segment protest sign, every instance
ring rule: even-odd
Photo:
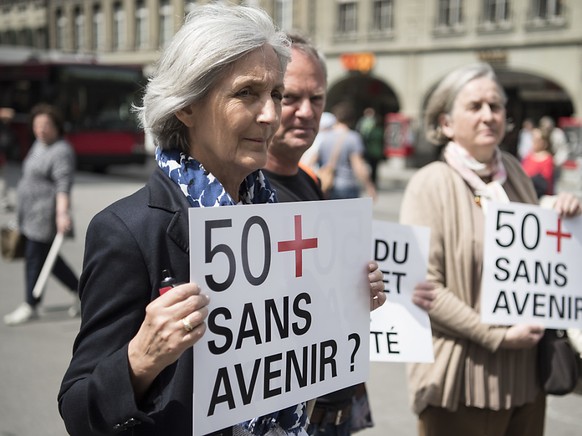
[[[194,435],[201,435],[275,411],[366,380],[369,372],[369,285],[367,268],[370,258],[372,208],[370,198],[359,199],[190,209],[190,259],[191,277],[210,297],[206,334],[194,347]]]
[[[430,362],[434,360],[430,322],[428,314],[412,302],[412,293],[416,284],[426,280],[430,239],[430,229],[425,227],[407,226],[389,222],[373,221],[373,259],[377,261],[384,277],[384,288],[388,298],[385,304],[371,313],[370,340],[370,360],[388,362]]]
[[[502,204],[491,202],[488,208],[485,225],[484,252],[481,299],[481,318],[484,323],[507,325],[523,323],[535,323],[550,328],[582,327],[582,270],[580,263],[582,256],[582,217],[562,218],[554,211],[537,206],[517,203]]]

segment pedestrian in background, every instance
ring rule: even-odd
[[[193,436],[193,346],[205,333],[209,299],[196,283],[189,282],[190,271],[189,252],[202,247],[189,247],[188,228],[188,208],[276,203],[278,198],[260,169],[266,164],[268,145],[279,126],[284,87],[283,76],[290,56],[289,41],[282,32],[277,31],[268,15],[258,8],[214,3],[195,7],[162,54],[159,64],[146,89],[139,119],[155,140],[157,168],[144,188],[108,207],[94,218],[88,228],[80,291],[82,299],[82,324],[74,346],[72,359],[59,391],[59,409],[69,433],[74,436],[107,435],[124,431],[136,436]],[[216,435],[305,435],[307,412],[305,402],[212,433]],[[370,299],[375,305],[383,299],[382,273],[376,268],[370,282]],[[160,287],[165,271],[171,271],[179,285],[160,296]]]
[[[551,151],[551,147],[549,137],[544,134],[541,129],[536,128],[532,130],[532,150],[522,161],[522,166],[525,172],[532,180],[538,199],[545,195],[554,195],[554,160]]]
[[[321,168],[327,165],[333,165],[335,173],[332,187],[327,195],[328,199],[337,199],[356,198],[360,197],[362,188],[367,195],[375,199],[376,195],[376,190],[370,176],[364,157],[364,145],[361,135],[350,127],[354,120],[353,108],[349,102],[339,102],[331,110],[337,121],[330,130],[321,132],[319,147],[315,162]]]
[[[10,125],[14,117],[14,111],[12,108],[4,107],[0,107],[0,207],[6,211],[11,211],[13,208],[10,198],[9,185],[6,168],[7,162],[18,145],[16,136]]]
[[[378,188],[378,166],[384,159],[384,128],[380,114],[377,114],[374,108],[369,107],[364,110],[363,115],[356,125],[356,130],[361,134],[365,148],[364,157],[370,168],[370,177],[375,187]]]
[[[567,138],[565,133],[561,128],[557,127],[555,121],[549,116],[543,116],[539,122],[539,128],[545,136],[549,138],[551,146],[551,151],[554,156],[555,164],[560,168],[567,159],[569,155],[569,150]]]
[[[568,159],[570,152],[566,134],[561,128],[557,127],[554,120],[549,116],[543,116],[539,122],[539,127],[543,135],[549,138],[554,162],[554,185],[557,185],[560,179],[563,165]]]
[[[522,161],[531,153],[532,149],[533,142],[532,135],[532,131],[534,127],[534,124],[531,119],[527,118],[522,122],[522,127],[519,132],[518,139],[517,152],[518,158]]]
[[[312,168],[313,170],[317,170],[317,166],[315,162],[321,140],[321,133],[329,130],[333,128],[337,121],[336,117],[332,113],[328,112],[323,112],[320,119],[318,132],[315,137],[312,146],[307,149],[303,154],[300,161],[302,164],[303,168],[308,167]]]
[[[483,232],[488,201],[538,203],[532,182],[523,171],[518,160],[498,148],[506,132],[506,96],[492,68],[486,63],[460,67],[448,74],[428,98],[424,127],[430,142],[445,145],[443,160],[434,162],[421,169],[412,177],[405,191],[401,208],[401,223],[431,228],[428,281],[435,283],[437,295],[434,306],[429,312],[432,327],[435,362],[408,364],[408,382],[414,412],[418,415],[418,434],[422,436],[472,435],[485,430],[488,436],[541,436],[544,431],[546,397],[538,380],[536,360],[536,346],[544,333],[544,327],[537,325],[496,326],[482,323],[480,317],[480,284],[483,261]],[[580,202],[570,194],[559,194],[555,208],[561,215],[570,216],[580,213]]]
[[[75,156],[73,148],[63,137],[64,131],[64,120],[60,111],[54,106],[47,104],[39,104],[31,109],[31,122],[35,140],[22,164],[22,175],[17,188],[17,199],[18,205],[17,216],[20,232],[26,237],[25,248],[25,301],[12,312],[3,317],[6,325],[18,325],[38,317],[38,307],[42,299],[33,295],[33,291],[57,232],[67,236],[72,230],[71,205],[70,197],[75,171]],[[77,316],[79,312],[79,301],[77,293],[78,283],[78,276],[58,254],[52,272],[55,276],[72,294],[73,303],[69,309],[69,316]]]

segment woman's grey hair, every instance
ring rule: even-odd
[[[440,124],[440,116],[444,114],[450,114],[453,108],[456,99],[460,91],[470,82],[476,79],[483,78],[488,78],[492,80],[496,83],[504,104],[506,103],[507,99],[505,92],[500,84],[494,71],[490,65],[486,63],[478,63],[465,66],[452,71],[442,79],[430,96],[427,103],[424,120],[425,134],[428,141],[436,145],[445,145],[450,140],[442,132]]]
[[[197,6],[187,16],[183,25],[174,36],[162,54],[155,71],[148,82],[143,99],[143,105],[135,108],[142,126],[152,136],[154,143],[164,149],[175,149],[185,152],[189,152],[188,129],[176,118],[175,113],[191,104],[199,102],[208,94],[235,62],[254,50],[267,44],[273,48],[279,60],[281,71],[283,75],[290,57],[290,41],[284,33],[276,29],[269,15],[259,8],[243,6],[231,6],[217,3]]]

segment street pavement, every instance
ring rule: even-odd
[[[72,344],[79,327],[79,318],[70,319],[67,310],[73,298],[52,277],[47,285],[40,319],[22,326],[8,327],[0,323],[0,436],[62,436],[67,434],[58,413],[56,398],[61,380],[70,359]],[[106,174],[78,173],[73,192],[73,202],[76,238],[65,242],[61,253],[75,270],[81,272],[84,236],[89,221],[94,214],[112,202],[137,190],[142,186],[152,168],[151,163],[145,168],[134,166],[113,168]],[[392,363],[372,363],[368,389],[375,426],[358,433],[363,436],[415,436],[415,417],[409,409],[406,387],[405,365]],[[582,436],[582,396],[569,395],[564,397],[548,397],[546,436]],[[406,181],[413,171],[393,164],[384,164],[380,169],[380,195],[374,206],[374,219],[396,221],[399,207]],[[21,303],[24,291],[23,261],[8,262],[0,260],[0,315],[4,315]],[[18,165],[12,164],[7,167],[8,182],[13,187],[21,171]],[[14,212],[0,211],[0,225],[14,218]]]

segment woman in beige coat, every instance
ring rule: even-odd
[[[536,203],[537,199],[531,180],[525,175],[516,159],[498,148],[506,130],[505,94],[489,64],[476,64],[453,71],[439,84],[428,101],[425,123],[428,139],[438,145],[444,145],[443,161],[433,162],[417,172],[407,186],[401,210],[401,223],[431,227],[431,244],[428,279],[435,284],[437,296],[433,307],[429,312],[432,324],[435,363],[410,364],[408,374],[413,410],[419,415],[418,430],[420,436],[455,436],[482,435],[493,436],[542,435],[544,427],[545,399],[536,378],[536,345],[544,333],[543,327],[534,325],[496,326],[483,324],[479,319],[480,285],[483,256],[484,216],[488,200]],[[566,216],[580,213],[580,203],[573,195],[563,194],[558,197],[555,208]]]

